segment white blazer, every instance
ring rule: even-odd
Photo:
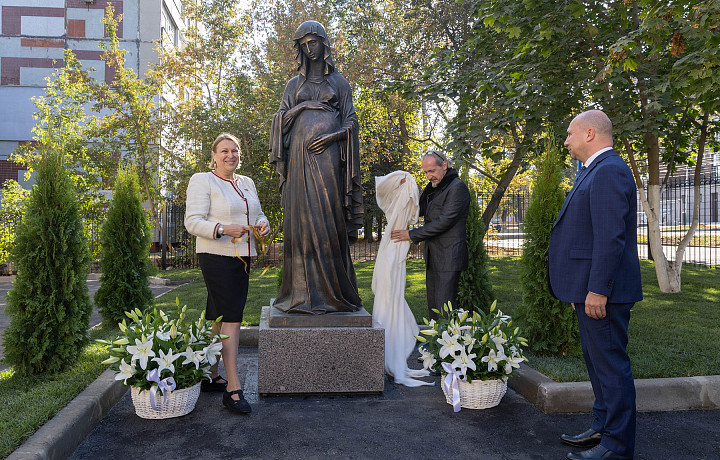
[[[269,222],[262,210],[253,180],[248,177],[235,174],[233,181],[224,179],[212,172],[194,174],[190,179],[187,189],[186,210],[184,224],[189,233],[196,236],[196,252],[230,256],[256,256],[256,242],[251,232],[249,236],[244,235],[240,242],[232,243],[232,237],[227,235],[217,238],[218,225],[240,224],[245,225],[257,225],[262,221]]]

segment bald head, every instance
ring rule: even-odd
[[[568,148],[571,158],[584,162],[596,152],[606,147],[612,147],[613,143],[612,134],[612,123],[605,113],[599,110],[590,110],[581,113],[573,119],[567,131],[568,135],[564,144]]]
[[[574,119],[579,122],[582,128],[593,128],[595,131],[597,136],[608,139],[612,145],[612,123],[607,115],[602,110],[590,110],[581,113]]]

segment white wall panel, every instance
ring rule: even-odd
[[[46,85],[46,81],[45,78],[51,76],[55,69],[49,68],[38,68],[20,67],[20,84],[24,86],[37,86],[43,89]]]
[[[21,16],[21,34],[28,36],[35,36],[58,37],[64,35],[65,31],[65,21],[63,17],[49,17],[27,16]]]
[[[32,116],[36,110],[31,98],[34,96],[41,96],[45,94],[42,88],[0,86],[0,107],[4,108],[0,113],[0,139],[9,140],[28,140],[32,139],[31,128],[35,125],[35,121]]]

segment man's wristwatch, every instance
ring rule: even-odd
[[[222,224],[221,223],[218,227],[217,234],[218,239],[224,235],[224,228]]]

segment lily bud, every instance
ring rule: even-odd
[[[115,363],[121,360],[121,358],[112,356],[111,357],[101,362],[101,364],[106,365]]]
[[[173,324],[170,329],[170,336],[172,339],[176,339],[178,334],[177,328],[176,328],[175,324]]]

